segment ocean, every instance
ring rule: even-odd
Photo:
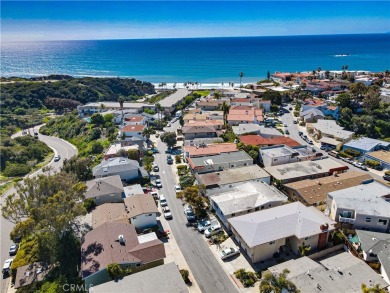
[[[52,74],[68,74],[76,77],[93,76],[133,77],[154,83],[167,82],[183,83],[187,81],[205,83],[239,82],[239,73],[244,72],[243,83],[256,81],[266,76],[268,70],[272,73],[276,71],[288,71],[292,72],[311,71],[320,67],[324,70],[341,70],[343,65],[348,65],[349,70],[383,71],[390,68],[390,34],[368,34],[362,35],[289,36],[283,37],[242,37],[220,38],[165,39],[125,40],[58,41],[5,43],[1,43],[1,76],[8,77],[12,76],[31,77]]]

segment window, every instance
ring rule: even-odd
[[[271,241],[270,243],[269,241],[269,245],[271,245],[275,244],[275,241]]]
[[[378,224],[383,225],[387,225],[387,223],[388,221],[384,219],[379,219],[378,222]]]
[[[152,214],[148,214],[148,216],[152,216]]]
[[[352,212],[348,211],[343,211],[342,213],[342,217],[349,218],[353,217],[352,216]]]
[[[251,211],[251,209],[247,210],[247,213],[250,213]]]
[[[366,217],[365,221],[367,222],[371,222],[371,217]]]
[[[255,211],[259,211],[259,207],[257,207],[256,206]]]
[[[261,206],[261,209],[264,209],[264,206]]]
[[[235,213],[231,213],[233,214],[230,216],[234,217],[235,215]]]
[[[309,237],[306,237],[303,239],[307,240],[311,239],[310,235]]]
[[[269,204],[269,207],[271,207],[271,204]]]

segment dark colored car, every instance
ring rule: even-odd
[[[167,155],[167,163],[169,164],[173,164],[173,159],[171,155]]]
[[[383,178],[385,180],[390,181],[390,175],[384,175]]]

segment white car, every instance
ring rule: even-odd
[[[9,274],[10,272],[11,265],[13,261],[13,259],[8,259],[4,262],[2,271],[3,275]]]
[[[156,187],[158,188],[162,188],[162,184],[160,179],[156,179]]]
[[[58,162],[61,158],[61,156],[60,155],[56,155],[54,158],[54,162]]]
[[[172,214],[169,207],[167,206],[162,208],[163,214],[165,219],[172,219]]]
[[[287,127],[287,124],[282,125],[285,127]]]
[[[175,192],[177,193],[182,191],[181,187],[179,185],[175,185]]]
[[[240,254],[239,248],[237,247],[231,247],[229,248],[228,248],[221,250],[219,254],[220,254],[221,259],[224,260],[233,256]]]
[[[210,238],[212,236],[217,234],[221,232],[223,232],[223,231],[222,227],[218,224],[219,225],[211,226],[210,228],[206,229],[204,233],[206,238]]]
[[[197,229],[198,229],[198,231],[202,233],[211,226],[211,221],[209,220],[202,220],[204,221],[199,221]]]
[[[171,123],[169,123],[168,122],[167,127],[171,127]]]

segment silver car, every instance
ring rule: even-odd
[[[229,248],[228,248],[221,250],[219,254],[220,254],[221,259],[224,260],[238,254],[240,254],[240,251],[238,247],[231,247]]]

